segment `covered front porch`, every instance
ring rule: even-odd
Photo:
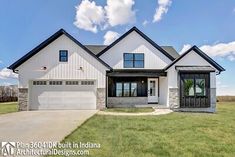
[[[126,69],[122,70],[115,70],[108,72],[107,73],[107,84],[108,88],[107,93],[107,107],[155,107],[160,105],[160,94],[161,80],[167,79],[166,78],[166,73],[162,70],[155,70],[129,69]]]

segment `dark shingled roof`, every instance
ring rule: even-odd
[[[107,45],[84,45],[84,46],[96,55],[107,47]],[[162,46],[160,47],[166,51],[166,52],[172,56],[172,57],[177,58],[180,56],[175,49],[171,46]]]
[[[168,51],[168,55],[169,54],[176,59],[177,58],[180,56],[178,52],[177,54],[177,51],[171,46],[161,46],[167,53]]]
[[[83,45],[93,53],[96,55],[108,46],[106,45]]]

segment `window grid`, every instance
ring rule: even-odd
[[[79,81],[66,81],[65,84],[68,85],[79,85]]]
[[[94,81],[81,81],[81,85],[94,85]]]
[[[62,62],[67,62],[68,60],[68,51],[66,50],[60,50],[59,53],[59,61]]]
[[[144,68],[144,54],[142,53],[124,53],[124,68]]]
[[[62,85],[62,81],[49,81],[49,85]]]
[[[116,82],[116,94],[115,92],[116,97],[136,97],[137,95],[137,83],[135,82]]]
[[[33,85],[47,85],[47,81],[33,81]]]

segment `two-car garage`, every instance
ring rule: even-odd
[[[29,97],[30,98],[29,103],[29,110],[45,110],[76,109],[96,109],[96,81],[92,80],[35,80],[30,82]]]

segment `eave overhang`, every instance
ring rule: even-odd
[[[155,69],[157,70],[151,69],[112,69],[114,70],[107,71],[107,76],[112,77],[152,77],[167,76],[167,73],[162,69]]]

